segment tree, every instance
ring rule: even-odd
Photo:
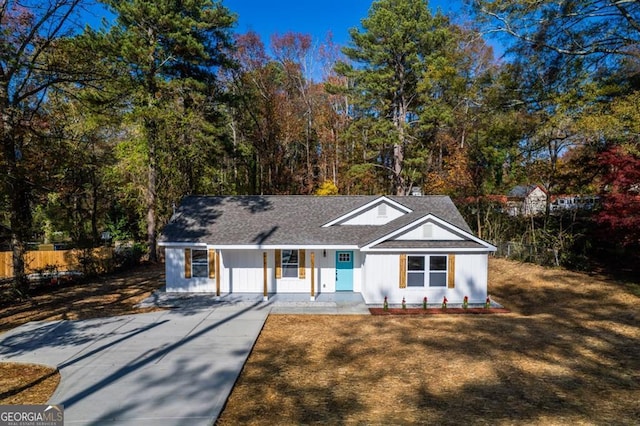
[[[432,15],[425,0],[378,0],[372,4],[368,17],[362,20],[362,30],[355,28],[350,30],[351,44],[342,51],[354,64],[339,63],[336,67],[337,73],[350,79],[352,97],[360,118],[371,125],[371,134],[375,135],[380,152],[376,159],[378,165],[389,171],[392,177],[392,193],[402,195],[408,190],[404,167],[406,147],[413,141],[412,123],[416,117],[419,103],[418,86],[428,63],[443,54],[442,50],[449,35],[446,18],[440,14]]]
[[[56,0],[23,3],[16,1],[5,0],[0,3],[0,163],[2,174],[2,193],[10,199],[10,223],[12,234],[14,281],[15,290],[23,295],[28,287],[25,271],[24,257],[26,250],[26,243],[30,237],[32,224],[31,203],[35,186],[33,171],[37,171],[33,161],[40,157],[36,144],[47,141],[47,123],[42,111],[49,93],[61,84],[70,83],[83,84],[95,78],[91,64],[86,61],[87,55],[70,57],[63,51],[74,41],[71,37],[75,29],[69,20],[80,4],[80,0]]]
[[[227,83],[232,94],[231,123],[233,139],[233,154],[246,171],[246,187],[249,193],[257,194],[270,193],[286,193],[290,190],[291,172],[288,167],[285,148],[281,141],[286,119],[283,113],[285,102],[283,86],[283,74],[281,66],[270,58],[260,37],[254,31],[236,36],[234,58],[239,65],[228,73]]]
[[[301,193],[308,193],[315,185],[315,164],[317,164],[318,144],[315,128],[315,118],[316,108],[313,89],[313,82],[310,75],[312,48],[312,40],[310,35],[289,32],[282,35],[274,34],[271,38],[271,46],[275,59],[280,65],[286,80],[284,93],[287,100],[288,112],[288,119],[283,123],[286,130],[292,127],[289,132],[285,132],[285,136],[289,141],[288,145],[292,145],[294,157],[303,158],[304,172],[300,174],[300,181],[298,185]],[[301,154],[298,147],[304,148]]]
[[[604,195],[602,208],[596,218],[598,223],[605,227],[604,232],[610,240],[616,241],[625,246],[632,246],[637,247],[640,243],[640,156],[637,151],[633,152],[622,148],[613,148],[602,153],[599,160],[605,168],[605,182],[607,189]]]
[[[163,136],[163,131],[169,123],[166,113],[176,106],[168,94],[175,90],[187,92],[181,99],[187,100],[191,92],[203,93],[207,97],[215,96],[216,72],[220,67],[231,66],[228,55],[231,45],[230,30],[236,19],[220,2],[213,0],[196,0],[187,2],[138,0],[104,0],[117,17],[116,24],[108,31],[113,43],[113,53],[116,61],[127,69],[127,74],[131,79],[133,108],[131,112],[135,122],[141,126],[147,169],[145,200],[147,240],[151,262],[157,259],[156,247],[158,212],[158,184],[160,165],[160,157],[170,149],[170,140]]]
[[[550,50],[562,55],[574,57],[590,57],[594,62],[607,58],[619,59],[625,57],[640,58],[640,3],[636,1],[618,0],[570,0],[564,1],[544,0],[533,2],[526,0],[507,0],[503,1],[471,0],[472,5],[489,24],[488,32],[506,34],[529,46],[535,50]]]

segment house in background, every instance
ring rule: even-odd
[[[407,303],[420,303],[425,296],[437,304],[444,296],[452,303],[461,303],[465,295],[469,297],[469,302],[484,303],[487,293],[488,254],[496,250],[494,246],[474,236],[450,198],[445,196],[409,196],[405,197],[369,196],[237,196],[221,197],[191,196],[184,199],[163,231],[159,244],[165,248],[166,292],[206,292],[218,295],[229,293],[260,293],[266,298],[273,293],[307,293],[312,301],[319,293],[352,292],[361,293],[366,303],[382,303],[386,295],[391,303],[399,303],[404,296]]]
[[[556,213],[569,210],[592,210],[600,204],[600,197],[595,195],[556,195],[551,197],[550,209],[552,213]]]
[[[509,215],[516,216],[520,215],[529,216],[541,214],[545,213],[548,195],[546,190],[541,185],[521,185],[515,187],[508,193],[507,197],[506,210]]]

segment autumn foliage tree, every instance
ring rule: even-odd
[[[640,242],[640,155],[636,152],[630,152],[621,147],[616,147],[606,151],[600,155],[600,164],[605,168],[604,181],[606,190],[602,204],[602,208],[595,219],[602,226],[607,237],[624,246],[638,246]]]
[[[45,143],[49,137],[45,107],[48,93],[63,84],[81,84],[90,81],[95,77],[92,66],[85,55],[69,56],[67,47],[73,42],[74,28],[70,21],[80,4],[80,0],[52,0],[25,3],[9,0],[0,2],[0,159],[2,193],[9,199],[13,254],[12,258],[15,290],[23,295],[28,287],[24,260],[26,245],[32,234],[32,204],[35,191],[38,187],[36,180],[39,171],[37,159],[43,159],[38,144]]]

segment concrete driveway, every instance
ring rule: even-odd
[[[218,416],[261,330],[271,307],[257,303],[222,303],[206,309],[193,309],[185,308],[145,314],[77,321],[33,322],[17,328],[0,336],[0,361],[39,363],[58,367],[62,377],[61,383],[49,402],[53,404],[64,404],[66,425],[92,424],[145,425],[211,425]]]

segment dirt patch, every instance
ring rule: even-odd
[[[60,374],[56,369],[41,365],[9,363],[0,363],[0,405],[17,404],[42,404],[46,403],[53,393],[58,385],[60,380]]]
[[[269,317],[219,420],[220,425],[243,424],[537,424],[636,424],[640,414],[640,333],[638,307],[640,300],[625,285],[597,277],[492,258],[490,265],[490,292],[493,299],[513,312],[501,315],[354,316],[307,316],[273,315]]]
[[[11,302],[0,308],[0,333],[31,321],[72,320],[104,317],[127,314],[149,312],[157,308],[140,309],[135,306],[147,297],[155,290],[164,285],[164,265],[143,265],[130,270],[111,275],[103,276],[81,284],[69,285],[62,285],[39,291],[27,300]]]

